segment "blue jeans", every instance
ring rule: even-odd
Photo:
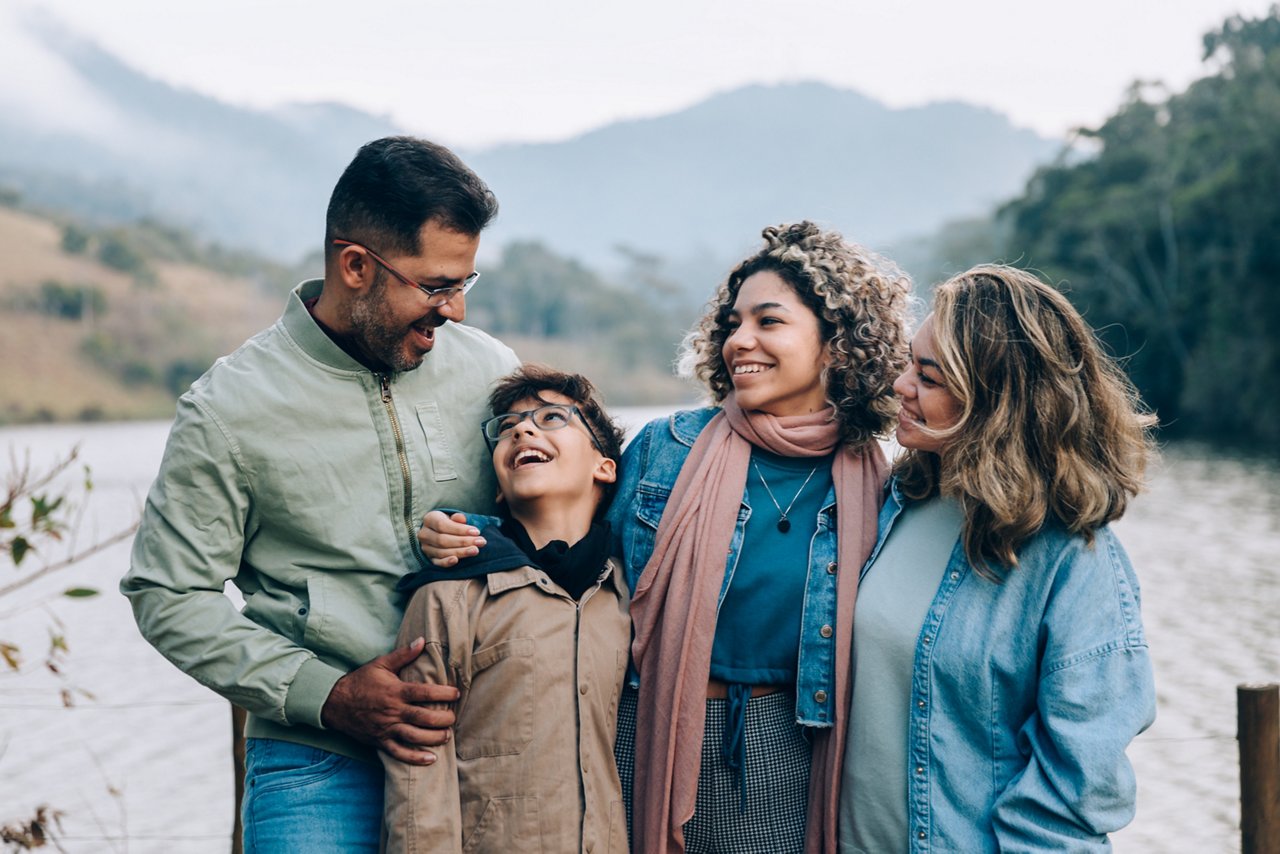
[[[309,854],[313,852],[376,852],[379,846],[383,808],[383,770],[380,764],[371,764],[311,747],[273,739],[247,738],[245,749],[245,790],[242,809],[245,854]]]

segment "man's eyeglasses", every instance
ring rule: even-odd
[[[430,287],[414,280],[397,270],[372,250],[365,246],[356,242],[342,239],[333,239],[332,244],[339,246],[352,246],[365,252],[379,265],[404,284],[417,288],[428,296],[428,304],[432,307],[440,307],[459,294],[466,294],[476,282],[480,275],[478,271],[474,271],[464,278],[461,286]]]
[[[560,429],[569,425],[573,415],[577,415],[591,439],[594,446],[604,455],[604,450],[594,432],[578,407],[573,405],[548,404],[536,409],[519,412],[511,412],[498,415],[483,422],[482,429],[491,453],[499,441],[512,435],[516,427],[526,419],[531,419],[536,427],[544,432]]]

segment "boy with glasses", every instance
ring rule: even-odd
[[[617,706],[627,665],[630,631],[625,584],[618,563],[609,557],[610,532],[603,519],[621,455],[622,433],[602,409],[591,385],[583,376],[527,365],[498,383],[489,400],[495,416],[483,423],[504,515],[481,530],[487,544],[481,553],[447,570],[425,569],[403,579],[400,589],[413,592],[400,633],[399,644],[425,639],[423,655],[400,671],[404,681],[456,686],[457,729],[433,766],[414,766],[383,755],[386,774],[387,851],[627,851],[627,833],[613,748]]]

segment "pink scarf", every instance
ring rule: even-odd
[[[633,851],[644,852],[684,852],[683,826],[694,813],[705,721],[705,700],[716,621],[717,600],[744,490],[752,445],[789,457],[818,457],[835,451],[841,439],[829,409],[811,415],[782,417],[740,410],[731,394],[698,438],[680,472],[659,525],[654,552],[637,583],[630,607],[635,633],[632,656],[642,677],[637,712]],[[832,470],[837,499],[838,558],[836,648],[833,728],[811,730],[814,735],[806,836],[807,852],[834,852],[840,776],[851,687],[851,642],[858,573],[875,542],[878,511],[888,467],[878,446],[871,442],[862,451],[837,453]]]

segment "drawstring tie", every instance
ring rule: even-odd
[[[721,746],[722,755],[728,767],[738,773],[740,789],[740,811],[746,813],[748,806],[746,774],[746,714],[748,702],[751,697],[751,686],[739,683],[728,683],[725,710],[726,717]]]

